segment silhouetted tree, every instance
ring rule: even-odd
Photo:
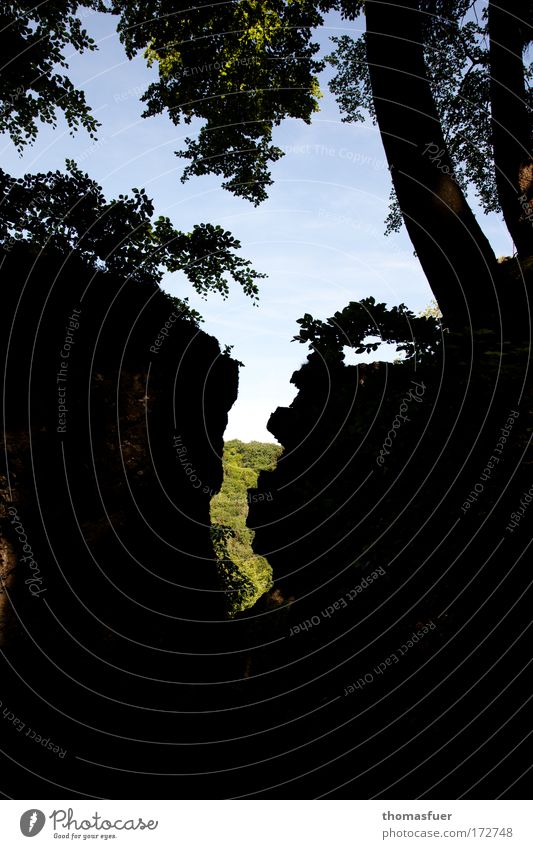
[[[68,159],[66,173],[29,174],[21,179],[14,179],[0,169],[0,245],[8,250],[18,241],[42,249],[53,248],[76,253],[95,268],[115,272],[138,280],[159,283],[165,271],[183,271],[201,296],[214,290],[226,297],[229,291],[227,279],[234,279],[253,300],[258,296],[257,280],[263,276],[252,269],[250,262],[235,255],[241,244],[227,231],[212,224],[196,224],[190,233],[177,232],[168,217],[154,218],[154,206],[143,189],[134,189],[131,197],[124,195],[110,201],[105,198],[101,187]],[[80,52],[96,49],[96,44],[88,35],[77,12],[83,8],[97,12],[110,11],[102,0],[57,0],[34,5],[23,2],[2,5],[0,12],[0,44],[3,64],[0,88],[0,131],[7,132],[19,150],[37,137],[39,122],[55,125],[58,111],[62,111],[72,131],[82,125],[94,139],[98,125],[86,102],[84,93],[76,89],[67,75],[58,73],[57,68],[69,69],[65,51],[68,46]],[[183,310],[198,320],[199,314],[182,303]]]
[[[270,2],[188,6],[159,0],[146,11],[144,4],[115,0],[114,10],[121,15],[119,29],[129,55],[144,49],[150,63],[158,62],[160,78],[146,92],[147,115],[168,111],[173,121],[204,119],[198,138],[179,154],[192,160],[183,175],[221,173],[226,188],[257,203],[265,197],[265,189],[272,181],[269,168],[283,153],[272,144],[272,130],[284,117],[298,117],[307,122],[318,108],[319,92],[316,75],[323,67],[311,36],[327,11],[339,11],[347,20],[366,13],[366,32],[363,40],[338,39],[333,61],[338,72],[332,84],[348,120],[360,119],[368,109],[378,123],[390,169],[397,203],[415,249],[448,326],[458,328],[470,323],[478,327],[497,323],[497,266],[494,254],[467,201],[465,191],[472,184],[486,210],[502,210],[521,259],[533,253],[533,231],[531,227],[531,95],[527,87],[532,69],[524,65],[524,52],[533,37],[530,22],[531,3],[501,7],[492,2],[488,19],[485,5],[465,0],[369,0],[365,2]],[[504,54],[514,57],[506,64]]]
[[[189,234],[175,229],[168,217],[153,218],[153,204],[143,189],[134,189],[132,196],[122,195],[110,201],[106,200],[101,187],[71,161],[67,161],[67,172],[28,175],[18,180],[0,170],[0,245],[8,249],[18,240],[39,248],[56,248],[66,253],[74,252],[96,269],[108,270],[143,282],[159,283],[165,271],[183,271],[197,292],[204,296],[210,291],[216,291],[226,297],[229,291],[228,277],[240,284],[247,295],[255,299],[258,292],[256,280],[262,276],[252,269],[250,262],[234,254],[241,245],[229,232],[211,224],[195,225]]]
[[[105,3],[100,0],[47,0],[38,4],[26,2],[2,3],[0,7],[0,51],[2,72],[0,78],[0,131],[8,133],[19,150],[37,137],[39,122],[55,125],[58,111],[62,112],[71,131],[82,125],[94,139],[98,123],[91,113],[83,92],[76,88],[68,76],[60,71],[68,67],[65,51],[73,49],[79,52],[97,49],[94,40],[89,37],[77,12],[79,8],[96,11],[106,11]]]

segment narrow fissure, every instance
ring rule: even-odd
[[[252,494],[248,491],[255,487],[260,471],[268,471],[274,468],[282,450],[281,446],[274,443],[251,442],[246,443],[236,439],[224,443],[223,464],[224,479],[220,491],[211,501],[211,533],[218,564],[219,574],[227,595],[227,610],[230,617],[253,606],[261,596],[272,587],[272,569],[266,558],[255,553],[252,546],[255,534],[246,524],[249,505],[256,500],[269,500],[273,495],[266,493]]]

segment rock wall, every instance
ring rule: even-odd
[[[345,798],[367,798],[377,793],[394,798],[417,798],[422,792],[448,799],[468,792],[490,799],[518,777],[526,761],[521,749],[505,760],[527,725],[520,710],[528,691],[520,672],[525,660],[523,639],[529,622],[524,592],[530,581],[529,548],[532,533],[524,518],[512,523],[533,484],[530,439],[533,404],[526,341],[503,342],[487,331],[472,338],[446,334],[440,354],[431,362],[349,366],[327,362],[315,352],[291,379],[300,391],[290,407],[276,410],[267,426],[285,448],[275,471],[261,474],[256,492],[273,494],[271,500],[252,500],[248,524],[255,530],[254,549],[271,562],[275,587],[261,609],[265,648],[253,660],[250,674],[258,693],[267,679],[276,698],[269,719],[278,730],[269,736],[270,751],[285,779],[283,793],[314,797],[326,793]],[[480,756],[487,735],[502,728],[491,742],[490,759]],[[512,727],[505,720],[516,711]]]
[[[68,754],[54,757],[6,720],[1,727],[6,756],[14,772],[13,793],[19,780],[29,792],[65,785],[78,793],[114,795],[115,763],[132,772],[132,794],[144,795],[133,787],[140,771],[164,768],[161,746],[146,747],[131,740],[168,740],[172,757],[181,741],[205,734],[204,721],[195,711],[223,702],[212,683],[222,679],[218,653],[223,649],[225,608],[210,536],[209,499],[221,487],[223,435],[229,410],[237,397],[238,366],[160,290],[89,271],[76,256],[32,255],[18,246],[2,259],[2,337],[5,359],[5,437],[1,486],[2,575],[9,575],[1,594],[3,631],[2,698],[6,712],[59,744]],[[98,770],[86,761],[107,763]]]
[[[445,334],[439,354],[422,362],[346,366],[313,353],[292,379],[299,391],[291,407],[274,412],[268,427],[285,448],[275,471],[261,474],[247,521],[256,533],[254,547],[273,567],[275,587],[247,612],[228,621],[210,539],[209,501],[222,479],[221,453],[227,413],[237,394],[237,366],[211,337],[173,313],[178,307],[159,291],[89,271],[75,256],[31,255],[16,247],[4,258],[1,342],[5,359],[5,448],[0,490],[3,649],[1,655],[2,766],[10,769],[12,794],[21,798],[66,796],[125,798],[223,798],[227,796],[389,798],[497,796],[510,784],[518,797],[530,761],[519,741],[528,731],[525,651],[530,617],[531,417],[533,402],[528,366],[529,340],[502,340],[487,331],[471,337]]]

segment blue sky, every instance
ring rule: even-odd
[[[233,345],[233,355],[246,365],[240,372],[239,397],[231,413],[226,438],[273,440],[265,426],[273,409],[289,404],[296,392],[289,379],[308,354],[305,347],[290,340],[299,329],[295,321],[306,312],[324,319],[348,303],[371,295],[391,305],[403,302],[416,312],[426,306],[432,296],[405,232],[386,238],[383,234],[391,186],[378,130],[371,124],[342,124],[337,105],[324,84],[320,111],[310,126],[291,119],[275,130],[274,140],[287,154],[273,166],[274,183],[267,201],[257,208],[221,189],[218,177],[202,177],[179,183],[184,161],[174,156],[192,127],[174,126],[165,115],[142,120],[139,95],[155,76],[142,59],[127,60],[114,29],[116,19],[84,10],[84,24],[100,47],[96,53],[71,56],[70,77],[85,93],[101,125],[98,142],[92,142],[83,130],[72,136],[61,121],[56,131],[44,126],[35,144],[20,157],[6,137],[2,139],[2,166],[13,175],[62,168],[67,155],[101,183],[108,198],[142,185],[155,202],[156,213],[168,215],[179,229],[189,230],[194,224],[209,221],[229,229],[242,243],[241,255],[252,260],[255,268],[269,275],[261,284],[260,305],[255,308],[235,285],[226,301],[214,294],[205,301],[197,297],[181,273],[167,276],[164,285],[173,295],[186,296],[205,318],[203,328],[225,344]],[[511,239],[497,217],[479,214],[480,221],[498,256],[511,253]],[[361,22],[344,24],[330,16],[319,40],[327,53],[329,35],[360,31]]]

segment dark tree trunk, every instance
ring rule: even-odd
[[[489,13],[492,130],[497,189],[505,221],[520,258],[533,254],[533,160],[531,154],[531,133],[530,122],[526,106],[526,93],[524,73],[523,50],[527,35],[531,39],[531,26],[524,18],[527,14],[527,4],[522,0],[501,0],[497,3],[489,0]]]
[[[426,71],[420,13],[418,0],[366,0],[367,54],[376,114],[395,189],[406,226],[419,260],[440,307],[448,328],[457,329],[471,324],[474,328],[497,324],[498,309],[495,288],[497,264],[492,250],[454,177]]]

